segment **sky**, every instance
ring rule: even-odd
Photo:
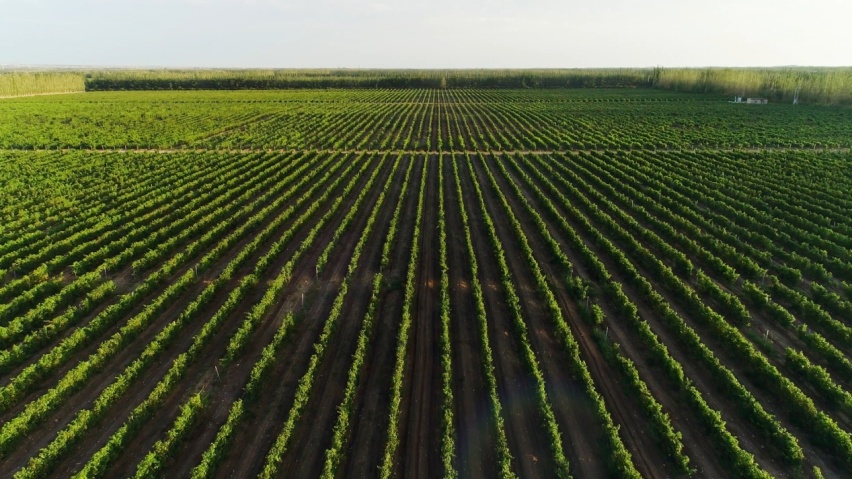
[[[160,67],[307,68],[531,68],[753,66],[808,65],[829,66],[852,66],[852,3],[848,0],[582,0],[417,0],[0,0],[0,64]]]

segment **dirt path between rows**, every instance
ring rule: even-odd
[[[344,315],[339,319],[334,338],[317,370],[316,379],[310,400],[304,410],[294,432],[293,441],[281,465],[281,469],[297,477],[319,477],[323,469],[326,449],[331,446],[331,439],[338,416],[337,411],[343,399],[349,371],[366,311],[371,297],[373,278],[379,267],[382,243],[392,216],[396,197],[386,195],[384,202],[381,206],[365,250],[358,261],[358,267],[343,305]],[[392,167],[393,159],[389,157],[382,173],[375,180],[376,188],[368,194],[349,230],[341,237],[340,244],[345,246],[337,253],[346,259],[341,275],[346,273],[352,251],[360,236],[368,218],[374,209],[379,192]],[[400,184],[403,177],[401,168],[396,168],[392,184]]]
[[[412,326],[410,333],[400,419],[400,444],[395,477],[426,479],[439,476],[441,472],[440,453],[441,421],[440,315],[439,286],[440,282],[437,207],[424,207],[420,240],[420,254],[416,281],[417,289],[413,307]],[[438,159],[433,157],[427,159],[421,157],[420,161],[428,161],[424,198],[425,204],[436,205],[438,196]]]
[[[506,434],[513,459],[513,465],[520,477],[543,477],[555,468],[547,433],[543,427],[545,423],[535,398],[535,382],[520,355],[520,345],[516,336],[512,317],[501,282],[501,273],[498,268],[484,220],[485,215],[490,215],[495,224],[499,219],[492,208],[490,213],[481,209],[473,184],[477,179],[470,176],[467,160],[461,160],[459,167],[471,223],[471,233],[477,255],[487,316],[489,338],[494,358],[495,374],[506,427]],[[514,282],[519,289],[524,289],[524,282]],[[479,181],[484,194],[484,185]]]
[[[612,368],[602,355],[592,336],[592,330],[581,317],[577,305],[560,279],[564,276],[552,262],[543,260],[549,250],[536,227],[532,225],[498,168],[491,159],[488,166],[518,220],[543,272],[550,280],[551,288],[581,349],[582,355],[593,378],[596,388],[603,396],[615,423],[621,426],[620,432],[626,447],[631,453],[638,471],[646,477],[666,477],[672,474],[665,466],[667,459],[651,439],[652,435],[639,404],[629,399],[629,394],[625,387],[619,383],[620,373]],[[568,378],[564,377],[565,368],[560,366],[569,363],[570,359],[551,332],[554,327],[545,320],[549,314],[540,306],[539,313],[530,315],[532,335],[531,340],[538,350],[545,348],[546,353],[542,355],[542,368],[557,379],[556,384],[563,384]],[[518,283],[533,285],[535,281],[518,253],[508,258],[517,277],[522,278]],[[520,248],[507,220],[498,217],[496,223],[505,244],[511,245],[517,252]],[[541,301],[536,299],[531,288],[522,288],[522,301],[528,304]],[[581,429],[586,430],[591,427],[600,427],[592,416],[593,423]],[[579,395],[585,395],[582,384],[577,384]],[[483,183],[488,181],[484,172],[480,173]],[[496,198],[492,198],[493,208],[498,208]],[[594,414],[589,403],[589,415]],[[477,159],[476,164],[481,168],[481,163]],[[490,184],[486,191],[492,192]],[[549,376],[549,384],[554,382]]]
[[[403,305],[404,287],[407,264],[411,249],[410,240],[415,222],[404,220],[415,217],[418,197],[416,191],[419,186],[421,169],[415,164],[412,170],[397,232],[397,237],[391,250],[389,269],[385,274],[385,282],[376,314],[374,330],[373,346],[364,365],[363,377],[353,414],[358,419],[353,422],[350,446],[341,466],[342,477],[363,478],[373,478],[381,463],[387,436],[390,395],[395,358],[396,344]],[[399,192],[395,187],[391,198],[398,196]],[[401,164],[400,168],[408,169],[408,164]]]
[[[444,169],[450,296],[452,314],[451,325],[451,343],[453,371],[453,385],[457,426],[457,447],[458,471],[460,477],[490,479],[497,477],[496,435],[490,413],[489,397],[484,378],[480,343],[471,288],[471,279],[463,225],[460,213],[460,199],[457,194],[451,162],[460,160],[445,155],[441,162]]]

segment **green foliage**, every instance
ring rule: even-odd
[[[598,350],[643,415],[652,440],[679,474],[695,472],[677,424],[706,435],[730,477],[767,477],[756,459],[799,470],[804,459],[799,441],[808,440],[820,461],[829,455],[844,465],[852,464],[852,441],[843,419],[852,414],[850,347],[852,343],[852,234],[848,132],[852,119],[847,109],[774,104],[762,109],[730,105],[713,95],[682,95],[664,91],[547,89],[563,72],[501,77],[496,71],[441,76],[447,88],[238,92],[110,92],[0,100],[0,373],[6,376],[0,389],[0,458],[23,457],[17,477],[51,476],[121,409],[109,433],[78,474],[89,477],[105,476],[155,418],[174,419],[137,466],[140,477],[162,473],[204,409],[193,382],[212,343],[228,348],[209,365],[242,373],[242,391],[192,474],[212,478],[255,403],[263,400],[263,386],[301,316],[274,316],[307,258],[317,257],[317,280],[345,248],[344,238],[358,237],[344,277],[284,423],[266,457],[265,474],[274,475],[304,424],[342,320],[363,320],[325,454],[324,477],[339,476],[347,457],[382,299],[389,289],[401,289],[403,314],[395,348],[389,415],[380,474],[391,477],[400,456],[404,395],[424,251],[424,225],[437,217],[440,316],[434,326],[440,383],[434,426],[442,476],[457,477],[464,431],[457,431],[454,352],[453,321],[472,321],[477,329],[489,430],[494,429],[492,458],[504,478],[519,472],[504,422],[512,412],[498,392],[479,261],[493,261],[508,317],[538,416],[558,476],[570,473],[551,397],[555,390],[538,361],[519,292],[530,287],[604,435],[603,447],[613,475],[634,477],[638,474],[620,429],[592,377],[588,354]],[[344,309],[365,256],[379,263],[365,317],[349,318]],[[472,317],[459,319],[450,298],[450,267],[471,272]],[[387,278],[392,259],[412,243],[404,278]],[[488,78],[520,83],[525,89],[458,88]],[[588,322],[575,324],[556,294],[566,290]],[[531,285],[519,284],[508,254],[518,254]],[[258,333],[270,319],[278,328],[271,342],[258,345]],[[399,71],[399,82],[433,81],[427,73]],[[459,210],[464,230],[447,232],[449,211]],[[310,80],[272,75],[273,80],[322,84],[332,72]],[[185,401],[179,411],[160,411],[178,391]],[[386,234],[372,230],[389,217],[388,194],[396,204]],[[495,225],[499,216],[516,251],[509,252]],[[462,248],[467,262],[449,264],[449,247]],[[726,81],[708,74],[698,80],[711,91]],[[408,183],[415,165],[423,167],[418,193]],[[402,205],[417,196],[417,216],[405,218]],[[366,208],[371,208],[364,231],[349,232]],[[180,81],[224,81],[222,76],[180,77]],[[651,78],[660,87],[672,71],[656,70]],[[445,188],[453,188],[461,203],[446,205]],[[252,347],[255,364],[234,367]],[[85,390],[86,407],[65,410]],[[596,343],[578,343],[577,331],[590,332]],[[127,397],[143,385],[146,394],[130,405]],[[400,164],[407,163],[405,179],[396,198]],[[484,252],[472,248],[479,234],[490,245]],[[161,71],[146,78],[155,84],[167,77]],[[454,181],[444,182],[444,168],[451,167]],[[371,77],[353,75],[352,86]],[[398,237],[414,224],[413,237]]]
[[[843,148],[851,146],[848,131],[852,118],[849,108],[803,105],[772,105],[756,108],[730,104],[718,96],[680,94],[648,89],[544,90],[424,90],[355,89],[343,90],[212,91],[174,92],[94,92],[89,94],[3,100],[0,104],[0,148],[22,150],[51,150],[64,149],[169,150],[216,149],[233,151],[274,149],[297,150],[394,150],[419,151],[438,140],[429,151],[502,150],[564,150],[649,151],[664,153],[674,150],[687,161],[685,150],[697,149],[693,156],[713,156],[713,150],[733,148]],[[833,239],[830,217],[820,218],[804,206],[798,205],[786,218],[798,225],[816,224]],[[791,208],[780,199],[764,203],[751,197],[752,203],[765,213]],[[769,166],[775,174],[785,174],[785,152],[781,152]],[[797,176],[796,181],[812,182],[829,170]],[[846,260],[825,269],[838,277],[835,270],[852,268]],[[792,261],[787,265],[809,273],[818,273]],[[696,170],[710,183],[719,180],[701,169]],[[722,166],[732,158],[713,158],[713,165]],[[752,170],[768,165],[764,160],[745,167]],[[831,170],[843,166],[835,161],[828,161]],[[763,192],[767,186],[759,183],[753,189]]]
[[[101,394],[95,402],[92,410],[82,409],[71,423],[20,472],[21,477],[38,476],[53,466],[58,457],[79,439],[82,433],[103,417],[111,405],[120,400],[122,395],[175,338],[184,326],[197,317],[202,307],[218,290],[230,281],[235,273],[293,212],[292,208],[281,213],[242,250],[225,268],[186,308],[178,318],[165,327],[146,347],[141,356],[132,363]],[[59,385],[32,403],[0,430],[0,447],[9,447],[54,408],[58,406],[61,400],[77,388],[118,352],[124,338],[141,328],[159,308],[150,304],[141,314],[131,319],[120,332],[101,345],[97,352],[66,375]],[[92,474],[103,469],[122,445],[123,438],[135,432],[136,425],[156,408],[168,388],[172,387],[188,362],[197,357],[203,346],[215,333],[227,316],[239,305],[241,300],[257,283],[256,275],[251,274],[241,278],[238,289],[232,290],[225,302],[195,337],[190,349],[178,357],[166,377],[159,383],[164,389],[157,389],[139,406],[133,420],[125,425],[114,435],[114,439],[91,462]],[[227,242],[237,242],[253,225],[249,222],[234,230],[227,240],[209,252],[200,261],[200,265],[225,255]],[[258,263],[261,272],[286,244],[287,237],[278,240]],[[191,269],[156,300],[161,303],[169,297],[171,289],[184,287],[195,278]],[[299,199],[301,203],[310,199],[309,193],[323,186],[321,181]],[[295,189],[282,198],[288,198]],[[21,380],[21,374],[15,379]]]
[[[166,437],[156,442],[149,453],[138,464],[135,477],[141,479],[157,476],[166,462],[172,458],[175,450],[182,438],[187,435],[196,418],[206,404],[200,394],[196,394],[183,404],[173,425],[166,433]]]
[[[78,72],[48,71],[13,71],[0,73],[0,97],[58,93],[71,92],[81,92],[85,90],[84,77],[82,73]]]
[[[297,88],[506,88],[542,88],[653,87],[678,91],[769,97],[774,101],[790,102],[798,89],[800,102],[848,104],[852,101],[852,71],[848,68],[668,68],[651,68],[496,70],[342,70],[324,69],[302,70],[293,69],[267,70],[165,70],[98,71],[86,75],[85,86],[87,91],[110,90],[276,89]],[[18,74],[18,83],[27,84],[29,90],[62,91],[51,85],[61,79],[78,88],[83,75],[65,74],[23,74]],[[39,80],[35,75],[52,75]],[[51,84],[47,89],[39,83]]]

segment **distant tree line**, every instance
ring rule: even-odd
[[[85,90],[84,75],[80,72],[49,72],[13,71],[5,72],[0,70],[0,97],[19,96],[46,93],[75,92],[81,92]]]
[[[852,105],[852,67],[702,68],[655,68],[570,69],[475,69],[453,70],[287,69],[201,70],[142,70],[56,71],[30,71],[0,72],[0,96],[8,96],[71,91],[175,90],[235,90],[361,88],[586,88],[656,88],[677,91],[769,98],[773,102],[792,102]]]
[[[85,88],[89,91],[122,90],[184,90],[207,89],[215,90],[248,89],[339,88],[572,88],[595,87],[652,87],[654,82],[653,71],[643,69],[548,70],[343,70],[167,70],[99,72],[87,75]]]

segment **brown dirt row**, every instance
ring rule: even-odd
[[[381,463],[387,436],[389,405],[396,346],[402,312],[406,271],[411,248],[410,240],[415,223],[406,219],[415,218],[421,169],[415,164],[412,170],[404,205],[401,211],[396,240],[391,250],[389,270],[385,272],[385,282],[376,312],[373,343],[364,366],[362,382],[352,416],[358,418],[353,424],[348,453],[342,462],[340,470],[343,477],[365,478],[374,476]],[[398,191],[394,190],[394,195],[398,195]]]
[[[459,476],[467,478],[497,478],[496,433],[489,411],[490,406],[484,377],[480,343],[471,289],[471,276],[463,225],[460,213],[461,201],[457,194],[451,162],[457,160],[446,154],[441,162],[444,169],[450,297],[452,315],[450,332],[453,370],[453,386],[457,424],[456,452]]]
[[[440,285],[437,205],[438,169],[440,165],[437,156],[421,160],[428,161],[424,198],[424,208],[421,228],[419,261],[416,278],[417,291],[415,296],[404,378],[399,430],[400,440],[396,458],[396,477],[417,478],[429,478],[441,475],[440,450],[441,398],[440,337],[440,308],[439,289]],[[426,204],[435,205],[429,208]]]
[[[548,248],[505,182],[497,166],[490,165],[490,169],[518,219],[533,250],[544,274],[552,280],[552,290],[558,301],[580,347],[597,389],[604,397],[615,422],[620,425],[625,445],[631,452],[637,469],[646,477],[667,477],[672,473],[665,468],[667,461],[664,455],[650,438],[651,434],[639,404],[631,400],[625,389],[618,381],[619,373],[606,362],[592,337],[591,328],[582,320],[577,306],[560,280],[563,276],[551,262],[545,260]],[[570,363],[570,359],[553,334],[553,327],[546,319],[548,315],[532,288],[519,288],[519,294],[530,312],[527,316],[531,332],[531,342],[539,354],[548,384],[564,384],[569,378],[563,365]],[[521,254],[510,254],[507,259],[517,279],[516,283],[532,285],[536,283]],[[509,224],[502,214],[493,214],[498,231],[508,251],[520,249]],[[481,184],[489,186],[484,188],[494,212],[503,211],[494,197],[485,173],[480,172]],[[592,411],[593,405],[586,399],[590,423],[578,428],[583,431],[600,430]],[[583,386],[574,380],[574,386],[580,395],[584,395]],[[604,471],[595,471],[594,474],[579,474],[583,476],[600,474]],[[478,158],[475,163],[480,171],[482,166]]]
[[[697,320],[683,308],[675,308],[679,313],[693,328],[700,336],[704,342],[716,355],[725,366],[735,373],[741,384],[749,390],[764,408],[768,412],[773,415],[786,429],[799,439],[799,445],[803,448],[807,460],[813,461],[823,468],[831,470],[830,459],[810,438],[810,434],[790,421],[788,412],[783,403],[773,394],[767,391],[755,382],[754,374],[751,374],[748,367],[742,365],[739,360],[731,354],[726,346],[714,338],[709,328],[705,326],[703,322]],[[661,287],[661,293],[673,307],[678,304],[678,300]],[[640,238],[636,238],[644,247],[655,256],[659,257],[658,250]],[[646,278],[651,278],[650,272],[637,262],[637,268]],[[786,369],[779,361],[769,356],[770,363],[776,364],[782,372]],[[624,222],[613,215],[613,219],[627,231],[631,231]],[[678,274],[681,279],[694,287],[693,281]],[[698,294],[706,304],[711,304],[716,302],[708,302],[706,295]],[[772,462],[777,462],[775,458],[770,455],[766,460]],[[739,414],[744,423],[749,419]]]
[[[516,472],[522,477],[540,477],[555,469],[547,434],[543,427],[544,419],[538,408],[534,393],[535,383],[520,355],[520,345],[514,333],[513,321],[507,305],[496,261],[483,218],[488,213],[481,210],[472,184],[478,179],[470,177],[467,160],[459,159],[460,173],[471,223],[471,233],[477,255],[487,315],[489,340],[493,351],[499,398],[502,404],[508,442]],[[492,210],[490,215],[495,222],[500,220]],[[507,248],[507,256],[512,253]]]

